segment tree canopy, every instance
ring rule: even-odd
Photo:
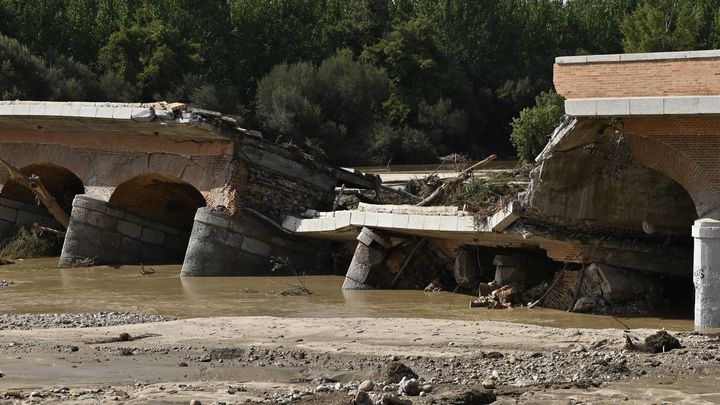
[[[272,141],[293,143],[329,163],[346,164],[428,162],[448,153],[461,153],[477,159],[491,153],[528,160],[548,134],[538,134],[557,122],[551,89],[553,59],[560,55],[705,49],[720,46],[720,0],[213,0],[201,2],[185,0],[0,0],[0,98],[13,99],[140,101],[183,101],[236,116],[244,126],[259,129]]]

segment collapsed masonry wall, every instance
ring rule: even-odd
[[[615,129],[608,120],[577,120],[565,137],[561,139],[543,156],[538,165],[531,173],[531,184],[523,202],[527,215],[551,224],[582,230],[598,229],[610,236],[613,230],[642,234],[656,233],[687,236],[696,215],[694,203],[683,187],[668,177],[636,162],[622,133]]]
[[[297,214],[309,209],[322,210],[330,210],[335,196],[334,189],[338,181],[338,174],[337,170],[321,164],[302,154],[251,136],[234,138],[236,163],[229,184],[236,193],[233,202],[234,208],[231,212],[237,212],[243,207],[252,208],[281,223],[288,214]]]
[[[69,267],[78,261],[90,259],[96,264],[121,264],[179,262],[184,256],[189,237],[189,233],[109,207],[107,202],[84,195],[79,195],[75,197],[69,226],[67,230],[58,267]]]

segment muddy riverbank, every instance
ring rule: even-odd
[[[650,317],[607,317],[536,308],[493,310],[469,307],[472,296],[446,292],[398,291],[341,291],[342,276],[303,277],[313,295],[285,296],[278,293],[298,283],[291,277],[179,278],[179,266],[145,266],[145,273],[137,266],[56,269],[56,259],[32,259],[0,267],[0,278],[14,282],[0,290],[0,401],[97,403],[116,400],[123,403],[188,403],[193,399],[206,403],[285,403],[350,404],[362,381],[372,380],[371,398],[397,394],[399,386],[378,372],[395,360],[412,369],[429,389],[423,396],[402,397],[415,404],[450,403],[466,392],[480,392],[491,385],[499,403],[577,403],[599,398],[606,402],[711,403],[720,399],[714,388],[720,381],[720,342],[716,336],[692,333],[691,314],[660,314]],[[626,328],[632,336],[643,338],[662,327],[675,331],[685,348],[660,355],[624,351]]]
[[[336,318],[220,317],[96,328],[0,330],[0,353],[1,363],[0,393],[10,398],[52,402],[70,400],[81,403],[114,400],[130,403],[181,403],[196,399],[203,403],[286,402],[348,404],[362,380],[374,381],[373,396],[396,392],[398,386],[379,373],[387,363],[399,360],[433,388],[424,396],[406,397],[414,404],[447,403],[442,399],[469,390],[482,390],[483,383],[493,382],[499,403],[549,403],[560,400],[576,403],[591,399],[612,402],[637,402],[710,403],[720,400],[720,395],[713,388],[719,381],[720,342],[717,337],[686,332],[676,333],[685,348],[657,354],[624,351],[624,332],[616,329],[564,329],[486,321],[391,318]],[[633,329],[630,334],[642,338],[654,331]],[[121,333],[127,333],[128,339],[117,341]]]

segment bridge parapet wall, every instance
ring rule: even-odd
[[[60,260],[59,267],[71,267],[75,261],[90,258],[97,264],[111,263],[116,264],[166,262],[177,262],[185,255],[189,233],[109,207],[107,202],[84,195],[79,195],[74,198],[70,222],[66,235]]]
[[[701,51],[625,54],[558,57],[554,66],[554,82],[556,91],[567,99],[677,96],[705,96],[720,95],[720,82],[717,78],[720,73],[720,50]]]

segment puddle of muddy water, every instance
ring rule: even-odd
[[[179,278],[180,265],[151,266],[155,273],[142,276],[139,266],[122,266],[117,268],[102,266],[88,268],[56,269],[57,257],[25,260],[0,267],[0,278],[15,281],[14,285],[0,289],[0,313],[73,313],[107,311],[119,312],[123,311],[167,315],[181,318],[223,316],[332,317],[401,317],[507,321],[559,327],[598,328],[663,328],[675,330],[693,330],[692,314],[622,318],[572,313],[542,308],[526,309],[490,310],[483,308],[468,308],[473,296],[445,292],[427,293],[420,291],[378,290],[372,291],[341,291],[343,276],[311,276],[302,278],[312,296],[281,296],[276,293],[299,284],[295,277],[231,277]]]

